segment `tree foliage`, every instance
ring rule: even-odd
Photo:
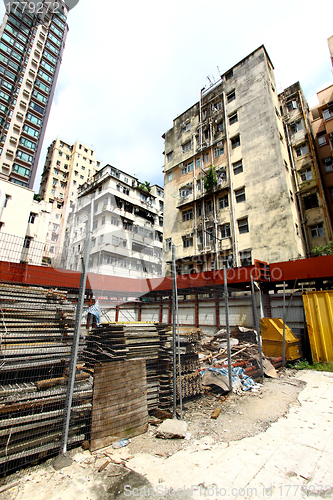
[[[311,251],[312,256],[317,257],[315,256],[320,256],[333,255],[333,241],[330,241],[327,245],[319,246],[314,247]]]
[[[217,183],[217,177],[215,169],[211,164],[209,168],[209,169],[204,179],[204,187],[207,192],[211,191],[216,187]]]

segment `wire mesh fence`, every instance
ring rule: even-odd
[[[257,288],[253,294],[250,285],[228,286],[227,293],[222,285],[212,288],[209,275],[201,286],[196,286],[196,276],[191,285],[184,288],[182,276],[178,276],[179,354],[174,372],[171,290],[169,284],[159,288],[161,281],[142,285],[119,278],[92,275],[88,274],[85,301],[78,346],[73,397],[70,412],[68,448],[82,444],[94,450],[123,438],[134,436],[147,430],[149,416],[157,411],[171,411],[173,403],[173,377],[176,372],[176,401],[180,399],[180,379],[182,398],[201,398],[205,392],[213,390],[228,392],[228,354],[233,371],[233,380],[247,380],[246,376],[257,379],[261,374],[256,318],[268,314],[268,303]],[[24,242],[4,237],[0,241],[3,256],[8,256],[0,261],[0,444],[0,474],[6,474],[36,460],[58,455],[61,450],[70,368],[71,351],[74,338],[75,317],[80,283],[80,273],[44,265],[45,246],[29,246],[29,259],[21,259]],[[273,296],[272,307],[276,307],[280,298]],[[228,352],[227,333],[228,327],[230,335],[230,352]],[[248,389],[248,382],[238,390]]]

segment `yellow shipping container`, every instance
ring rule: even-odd
[[[303,302],[305,310],[307,326],[312,355],[313,361],[316,362],[333,362],[333,290],[328,291],[306,292],[303,293]]]
[[[262,318],[260,321],[261,327],[262,345],[264,356],[273,357],[279,357],[283,355],[283,321],[279,318]],[[286,353],[286,360],[295,360],[301,357],[300,352],[300,344],[299,340],[288,326],[285,324]]]

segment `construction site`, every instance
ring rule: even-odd
[[[278,371],[300,358],[318,361],[333,361],[332,337],[333,255],[270,265],[256,261],[253,266],[147,280],[123,278],[87,273],[80,315],[80,293],[83,273],[23,263],[0,262],[1,352],[0,391],[1,431],[0,466],[3,477],[39,461],[67,454],[68,450],[81,446],[94,453],[121,440],[147,435],[148,430],[172,419],[184,420],[190,415],[210,412],[212,401],[220,403],[210,417],[214,423],[226,404],[228,395],[256,391],[265,378],[278,379]]]

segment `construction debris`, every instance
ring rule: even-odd
[[[170,439],[183,439],[186,437],[187,429],[187,423],[181,420],[171,419],[167,419],[160,425],[157,431],[156,436],[157,438]]]

